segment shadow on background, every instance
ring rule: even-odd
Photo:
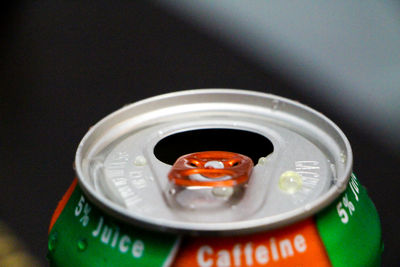
[[[338,124],[348,137],[353,147],[354,159],[354,169],[362,184],[366,186],[381,215],[385,248],[382,266],[392,266],[400,261],[397,225],[400,217],[396,211],[400,198],[398,193],[400,189],[398,168],[400,160],[398,147],[383,146],[379,139],[369,133],[370,125],[367,127],[330,105],[329,97],[313,93],[313,84],[299,83],[290,73],[278,72],[271,61],[271,69],[241,54],[240,50],[233,49],[178,17],[169,13],[155,5],[134,1],[98,1],[94,4],[87,1],[33,1],[4,6],[0,28],[2,37],[0,82],[1,96],[1,155],[0,218],[8,223],[20,239],[24,241],[31,252],[45,265],[47,248],[47,229],[53,210],[74,176],[72,165],[77,145],[90,126],[109,113],[129,103],[154,95],[191,88],[239,88],[271,93],[297,100],[322,112]],[[352,99],[343,99],[341,105],[355,105]]]

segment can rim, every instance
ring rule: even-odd
[[[88,198],[104,211],[112,216],[129,223],[142,227],[149,228],[153,230],[179,233],[231,235],[240,233],[240,234],[272,229],[293,223],[311,216],[322,210],[330,204],[346,189],[352,170],[353,158],[351,146],[347,138],[340,128],[326,116],[308,106],[293,100],[271,94],[239,89],[221,89],[194,89],[169,93],[148,98],[125,106],[118,110],[113,112],[102,119],[89,129],[79,144],[75,156],[75,169],[80,187]],[[332,186],[324,195],[306,204],[304,207],[285,212],[285,220],[281,220],[281,214],[265,218],[253,219],[240,222],[228,222],[208,224],[209,223],[198,223],[196,228],[186,222],[177,223],[176,221],[170,222],[156,218],[150,218],[138,215],[133,217],[126,213],[124,207],[112,202],[105,198],[93,189],[91,184],[86,180],[81,164],[88,139],[95,134],[100,127],[106,127],[108,121],[116,117],[133,108],[151,103],[157,101],[178,97],[185,95],[197,95],[224,94],[226,93],[247,96],[273,98],[299,108],[321,119],[330,126],[340,138],[345,148],[346,163],[343,175],[337,178],[337,183]]]

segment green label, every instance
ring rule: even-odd
[[[317,227],[332,264],[335,267],[361,266],[366,267],[371,266],[380,266],[381,251],[381,229],[378,214],[374,205],[368,196],[365,188],[360,185],[354,174],[352,175],[347,188],[344,193],[327,208],[316,216]]]
[[[120,222],[106,215],[89,202],[78,186],[77,186],[57,221],[54,225],[49,236],[49,251],[48,256],[51,266],[150,266],[168,266],[175,254],[178,247],[179,239],[176,235],[172,235],[164,233],[157,233],[130,226]]]

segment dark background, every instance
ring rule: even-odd
[[[35,1],[2,4],[0,65],[1,140],[0,175],[0,219],[8,223],[32,253],[46,265],[47,231],[52,212],[74,176],[72,164],[76,147],[89,127],[108,114],[128,103],[159,94],[186,89],[199,88],[239,88],[271,93],[297,100],[324,113],[339,125],[348,137],[353,148],[354,158],[354,169],[362,184],[366,186],[381,216],[385,251],[383,257],[383,266],[394,266],[400,262],[400,244],[398,207],[400,186],[399,179],[399,148],[384,147],[358,124],[330,107],[328,99],[319,99],[304,90],[307,84],[296,84],[289,75],[262,68],[227,46],[185,21],[151,4],[134,1],[112,1],[108,3],[83,1]]]

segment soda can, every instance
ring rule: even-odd
[[[78,146],[75,161],[76,178],[60,202],[51,220],[49,231],[48,256],[51,266],[321,266],[379,266],[382,252],[381,232],[378,214],[365,189],[352,172],[352,153],[350,144],[341,130],[322,114],[300,103],[273,95],[243,90],[221,89],[204,89],[177,92],[158,96],[128,105],[106,117],[91,128]]]

